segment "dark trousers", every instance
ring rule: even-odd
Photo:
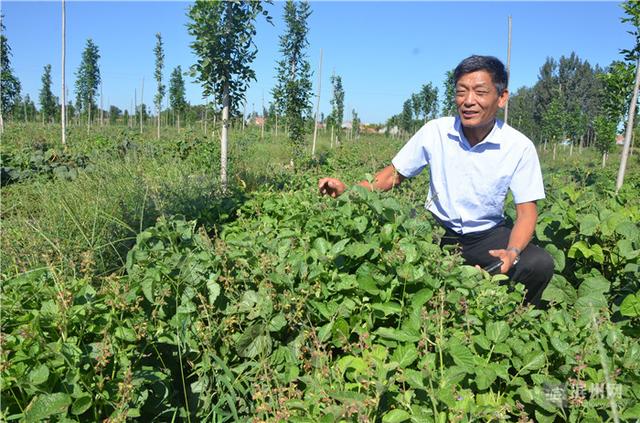
[[[526,301],[539,308],[543,307],[541,297],[544,290],[554,274],[554,263],[550,254],[543,249],[530,243],[521,253],[520,260],[507,274],[511,280],[524,284],[527,291],[525,297]],[[460,245],[462,255],[467,264],[485,267],[497,261],[496,257],[491,256],[488,252],[490,250],[507,248],[511,229],[502,224],[488,230],[470,234],[460,235],[448,229],[441,241],[441,246],[456,244]]]

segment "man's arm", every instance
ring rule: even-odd
[[[501,273],[507,273],[511,268],[519,252],[523,251],[532,239],[537,221],[537,204],[533,201],[516,204],[516,220],[512,229],[508,245],[506,249],[494,250],[490,250],[489,254],[502,260],[503,264],[501,268]]]
[[[362,186],[372,191],[374,190],[385,191],[389,190],[398,185],[406,178],[398,173],[393,165],[389,165],[376,174],[372,183],[365,180],[358,183],[358,185]],[[346,185],[336,178],[323,178],[319,180],[319,189],[321,194],[325,195],[329,195],[334,198],[339,196],[347,189]]]

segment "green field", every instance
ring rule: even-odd
[[[536,241],[554,256],[556,273],[544,296],[551,306],[543,311],[523,305],[523,286],[463,265],[458,252],[438,247],[443,231],[423,208],[429,183],[426,173],[382,195],[353,188],[337,200],[317,195],[317,180],[323,176],[335,176],[352,185],[388,164],[404,140],[366,134],[332,148],[328,134],[321,131],[317,158],[291,161],[286,139],[252,126],[230,132],[229,191],[222,194],[219,183],[219,140],[217,130],[205,135],[202,128],[166,129],[158,141],[151,126],[145,132],[117,126],[71,128],[66,151],[60,148],[59,126],[9,124],[2,137],[2,198],[1,417],[1,421],[194,421],[308,422],[619,421],[640,420],[640,161],[637,151],[630,157],[625,184],[617,195],[614,188],[620,152],[612,152],[605,168],[596,150],[558,147],[554,160],[551,146],[539,149],[548,198],[540,202]],[[513,219],[514,207],[508,198],[507,215]]]

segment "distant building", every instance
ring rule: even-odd
[[[624,135],[622,134],[617,134],[615,140],[617,145],[624,145]]]
[[[256,116],[254,120],[254,124],[259,125],[257,126],[262,126],[265,122],[265,118],[261,116]]]

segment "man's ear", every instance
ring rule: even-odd
[[[499,107],[502,108],[505,106],[509,97],[509,93],[508,89],[504,89],[502,93],[499,97]]]

